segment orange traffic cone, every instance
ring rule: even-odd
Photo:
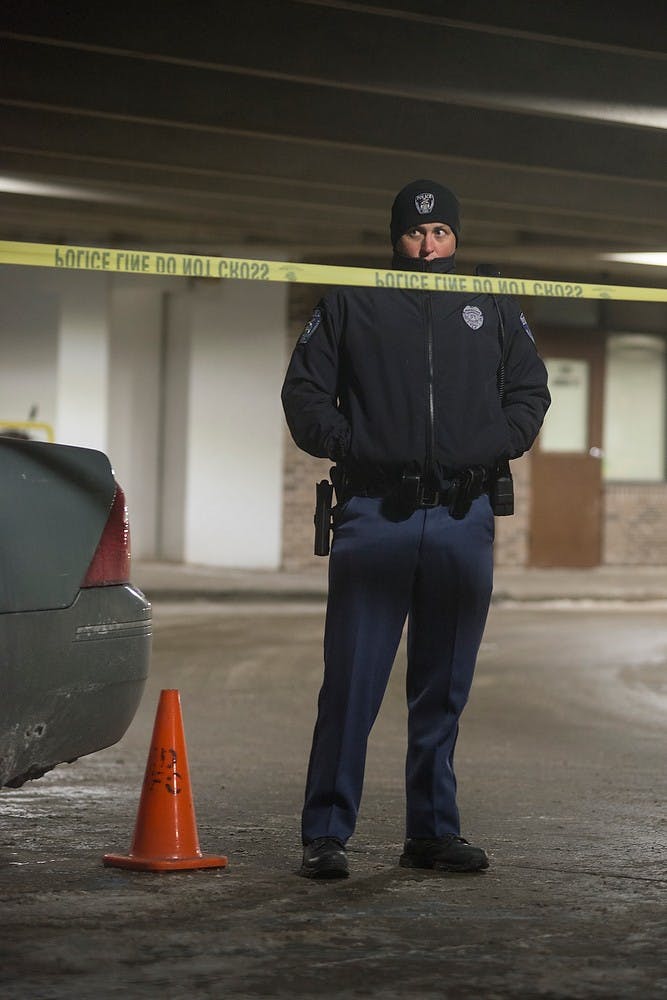
[[[179,694],[178,690],[162,690],[159,701],[137,817],[133,840],[129,855],[104,854],[103,859],[105,865],[137,870],[160,871],[223,867],[227,865],[227,858],[223,856],[203,855],[200,849],[191,790]]]

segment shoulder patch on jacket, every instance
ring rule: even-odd
[[[529,337],[533,343],[535,343],[535,339],[525,316],[521,310],[519,317],[521,323],[526,333]]]
[[[305,326],[298,342],[301,346],[307,344],[313,334],[322,321],[322,311],[317,307],[313,312],[312,316]]]

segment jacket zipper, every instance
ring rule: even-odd
[[[428,484],[432,478],[435,447],[434,391],[433,335],[432,298],[430,292],[425,292],[426,312],[426,347],[427,351],[428,397],[427,432],[426,443],[425,478]]]

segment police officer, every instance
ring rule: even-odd
[[[379,709],[407,617],[408,747],[406,765],[406,838],[400,866],[464,872],[488,868],[487,854],[461,837],[453,759],[459,720],[468,696],[492,592],[493,497],[499,465],[526,452],[536,437],[549,404],[546,371],[521,308],[512,298],[412,288],[418,281],[406,280],[404,288],[338,288],[321,300],[295,346],[281,398],[295,444],[312,455],[332,459],[336,499],[324,644],[325,665],[308,771],[302,821],[303,860],[300,875],[313,878],[346,877],[349,872],[345,846],[354,829],[361,798],[368,736]],[[393,202],[390,227],[394,270],[446,275],[454,271],[460,228],[458,199],[447,187],[423,178],[404,186]]]

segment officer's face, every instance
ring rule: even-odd
[[[430,260],[441,257],[448,257],[454,254],[456,247],[456,238],[450,227],[443,223],[424,223],[410,230],[399,239],[397,246],[398,252],[409,257]]]

